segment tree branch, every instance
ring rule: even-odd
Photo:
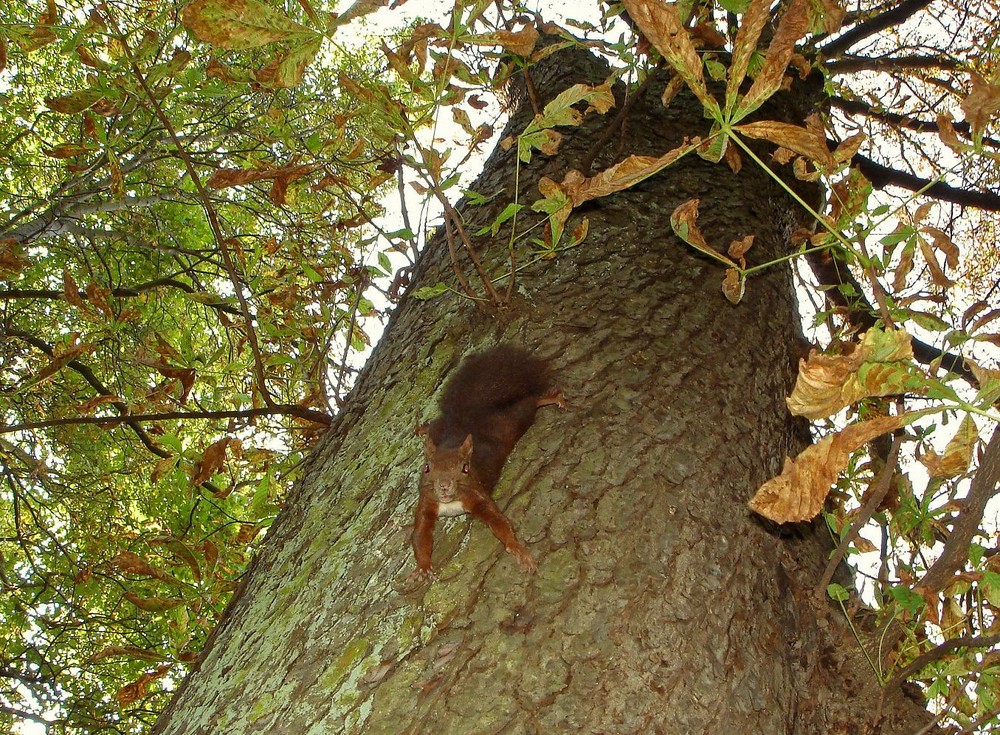
[[[909,129],[919,132],[939,133],[940,127],[936,121],[922,120],[899,114],[876,109],[864,102],[836,97],[831,97],[830,101],[832,105],[849,114],[859,114],[895,126]],[[955,131],[971,140],[971,128],[967,121],[958,121],[951,124]],[[1000,140],[989,138],[984,138],[984,143],[1000,148]]]
[[[253,356],[257,389],[266,406],[274,406],[274,401],[267,386],[265,367],[249,307],[244,291],[244,282],[237,270],[219,222],[218,215],[190,157],[181,142],[171,122],[164,112],[157,97],[149,86],[128,45],[127,40],[109,11],[103,14],[114,30],[124,50],[133,74],[145,94],[154,114],[167,132],[196,190],[240,307],[246,331],[246,338]]]
[[[127,424],[135,433],[140,442],[152,453],[162,458],[170,457],[170,452],[157,445],[148,435],[138,421],[128,416],[129,410],[128,406],[122,401],[115,401],[110,404],[122,414],[122,418],[116,420]],[[80,374],[89,385],[101,396],[110,396],[114,395],[93,372],[88,366],[75,359],[68,362],[66,366]],[[52,359],[55,355],[54,349],[44,341],[26,332],[15,329],[7,329],[5,335],[18,338],[44,353]]]
[[[932,56],[912,55],[913,56],[881,57],[847,56],[825,64],[827,71],[832,75],[851,73],[859,71],[877,71],[884,72],[908,69],[937,69],[954,70],[960,68],[960,63],[954,59],[949,59]]]
[[[164,286],[168,286],[189,293],[196,293],[197,289],[188,284],[173,278],[161,278],[131,287],[119,287],[111,290],[112,295],[119,298],[137,297],[144,293]],[[64,293],[60,291],[47,289],[9,289],[0,291],[0,300],[25,299],[31,298],[60,300],[64,299]],[[241,315],[240,311],[234,307],[223,303],[202,304],[211,308],[237,316]],[[87,294],[82,290],[77,293],[82,300],[88,300]]]
[[[1000,476],[1000,427],[994,432],[984,451],[979,467],[971,483],[968,494],[962,502],[959,514],[945,543],[941,554],[915,587],[934,593],[940,591],[951,581],[956,571],[962,568],[967,560],[972,539],[979,531],[987,502],[994,496]]]
[[[13,425],[0,425],[0,434],[59,426],[76,425],[99,425],[104,426],[145,421],[159,421],[189,419],[208,420],[230,418],[248,418],[260,416],[288,415],[326,425],[330,424],[332,420],[329,415],[293,404],[275,404],[269,407],[240,410],[198,411],[181,411],[146,414],[132,414],[121,417],[71,417]]]
[[[902,438],[900,433],[893,435],[892,444],[884,465],[872,485],[872,491],[856,515],[849,529],[831,555],[825,571],[815,591],[819,599],[825,599],[827,588],[833,578],[837,568],[847,552],[848,547],[855,540],[861,529],[870,519],[878,509],[892,484],[892,479],[896,472]]]
[[[899,672],[890,682],[889,687],[897,686],[902,683],[910,676],[917,673],[929,664],[949,653],[960,648],[967,648],[992,647],[1000,643],[1000,633],[988,636],[964,636],[947,640],[943,643],[917,657]]]
[[[886,167],[860,154],[855,154],[851,161],[871,182],[873,186],[880,189],[890,185],[963,206],[975,207],[989,211],[1000,211],[1000,196],[989,192],[972,191],[956,188],[942,182],[935,182],[904,172]]]
[[[893,8],[853,27],[819,49],[823,56],[828,59],[837,57],[861,41],[884,30],[891,26],[900,24],[930,4],[933,0],[904,0]]]

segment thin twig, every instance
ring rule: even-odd
[[[867,523],[883,501],[891,485],[891,481],[895,473],[902,439],[902,435],[898,433],[893,438],[892,444],[884,465],[872,486],[873,490],[857,514],[848,531],[832,554],[820,582],[816,587],[815,591],[818,597],[825,597],[826,590],[833,578],[837,567],[845,555],[848,547],[855,539],[863,526]]]

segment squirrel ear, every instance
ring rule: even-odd
[[[425,451],[427,455],[431,455],[437,451],[437,446],[431,438],[428,432],[424,437],[424,445]]]
[[[462,444],[460,448],[463,453],[470,453],[473,447],[473,436],[469,433]]]

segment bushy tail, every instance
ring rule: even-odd
[[[447,416],[473,415],[496,410],[529,396],[539,397],[545,394],[549,387],[549,376],[547,363],[522,348],[511,345],[501,345],[467,357],[445,387],[440,403],[442,413]]]

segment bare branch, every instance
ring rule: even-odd
[[[904,0],[890,10],[874,17],[853,27],[819,49],[823,56],[828,59],[836,58],[859,42],[891,26],[900,24],[930,4],[933,0]]]
[[[958,60],[936,56],[912,55],[911,56],[881,57],[845,56],[825,64],[827,71],[832,75],[851,73],[861,71],[876,71],[883,72],[900,71],[910,69],[937,69],[954,70],[962,66]]]
[[[849,114],[859,114],[895,126],[920,132],[939,133],[940,127],[936,121],[921,120],[904,115],[876,109],[866,103],[856,100],[849,100],[839,97],[832,97],[830,100],[831,104]],[[969,124],[963,120],[952,123],[953,128],[959,133],[967,138],[971,139],[971,130]],[[983,142],[994,147],[1000,148],[1000,140],[985,137]]]
[[[916,192],[941,200],[965,206],[969,206],[991,211],[1000,211],[1000,195],[989,192],[972,191],[956,188],[942,182],[936,182],[894,169],[883,166],[860,154],[855,154],[852,161],[877,189],[890,185]]]

